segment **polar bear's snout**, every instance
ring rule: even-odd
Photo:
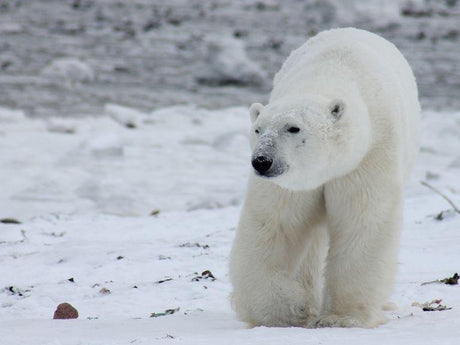
[[[263,175],[271,168],[273,161],[273,159],[264,155],[254,155],[252,159],[252,165],[255,170],[260,174]]]
[[[286,172],[287,168],[287,164],[273,153],[267,152],[256,151],[252,156],[252,165],[255,171],[256,175],[266,178],[271,178],[279,176]]]
[[[276,177],[287,171],[287,165],[279,151],[280,149],[276,142],[278,135],[278,131],[274,129],[266,129],[258,139],[258,141],[255,145],[251,159],[252,166],[257,176],[265,178],[271,178]]]

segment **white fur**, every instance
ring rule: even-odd
[[[253,104],[250,112],[253,123],[251,141],[254,154],[271,156],[277,177],[260,177],[253,173],[249,180],[246,199],[230,258],[230,275],[233,286],[232,303],[239,317],[251,325],[325,327],[374,327],[385,321],[382,308],[390,294],[395,276],[403,207],[403,184],[414,163],[418,148],[418,124],[420,111],[415,80],[409,65],[394,45],[374,34],[361,30],[346,28],[322,32],[292,53],[276,76],[268,105]],[[291,127],[299,128],[299,133],[289,133]]]

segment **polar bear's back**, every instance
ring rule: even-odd
[[[404,79],[408,73],[410,75],[410,79],[414,79],[412,72],[404,57],[394,45],[388,41],[377,35],[367,31],[353,28],[343,28],[324,31],[311,38],[299,48],[294,50],[283,64],[279,72],[275,75],[274,82],[275,87],[288,76],[294,73],[298,73],[300,68],[304,66],[309,67],[308,64],[315,60],[325,61],[322,59],[329,53],[335,53],[338,60],[347,54],[352,55],[362,64],[361,68],[374,68],[376,63],[375,57],[377,57],[389,67],[402,74]],[[378,56],[374,56],[370,56],[371,49]]]
[[[370,98],[378,95],[370,102],[377,108],[382,109],[392,107],[391,111],[384,115],[392,126],[399,126],[401,143],[403,147],[402,157],[404,168],[404,175],[407,176],[414,164],[418,149],[418,125],[420,113],[420,106],[418,100],[418,93],[415,78],[409,65],[404,57],[394,45],[380,36],[363,30],[352,28],[344,28],[323,31],[292,52],[274,79],[274,87],[271,97],[271,101],[278,97],[284,97],[288,88],[293,93],[300,92],[294,88],[304,88],[308,90],[312,90],[337,87],[334,83],[340,76],[336,71],[341,68],[349,70],[343,75],[352,77],[360,85],[362,94],[367,94]],[[347,81],[345,76],[345,88]]]

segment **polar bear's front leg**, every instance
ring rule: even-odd
[[[395,181],[382,181],[366,186],[365,179],[361,177],[331,183],[325,190],[326,203],[330,236],[330,246],[326,268],[323,310],[320,317],[310,323],[309,327],[375,327],[386,321],[382,312],[382,306],[387,300],[393,286],[396,270],[402,213],[402,194],[400,186],[395,185]]]
[[[303,253],[304,241],[290,243],[284,239],[282,234],[277,234],[279,230],[263,228],[247,215],[243,215],[232,250],[230,260],[230,277],[233,285],[232,304],[240,319],[248,323],[252,326],[304,326],[313,318],[319,316],[319,301],[315,295],[315,288],[309,289],[297,279],[295,269],[298,265]]]

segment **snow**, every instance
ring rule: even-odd
[[[101,212],[120,215],[147,215],[154,209],[165,211],[223,207],[238,204],[244,193],[245,183],[234,183],[243,180],[247,174],[246,158],[249,153],[247,129],[249,122],[246,108],[230,108],[219,111],[213,111],[180,106],[156,110],[150,114],[144,114],[145,119],[141,122],[136,120],[137,128],[129,128],[119,122],[121,114],[114,120],[114,109],[121,110],[112,105],[110,115],[96,118],[68,119],[64,118],[50,126],[49,120],[24,120],[17,111],[0,110],[0,154],[1,158],[0,179],[8,182],[2,188],[2,198],[0,202],[0,216],[18,217],[23,220],[49,212],[74,214],[87,213],[97,214]],[[133,115],[133,109],[124,118]],[[59,123],[61,130],[55,130]],[[67,127],[72,133],[65,133]]]
[[[7,23],[4,22],[0,23],[0,33],[3,34],[16,34],[20,33],[24,31],[24,28],[19,24],[11,22],[10,23],[6,22]]]
[[[109,104],[111,103],[105,105],[104,109],[106,114],[110,115],[114,120],[125,126],[129,128],[134,128],[138,126],[145,121],[145,123],[149,121],[145,114],[139,111],[126,107],[115,104]]]
[[[227,36],[223,35],[215,36],[210,35],[206,41],[206,51],[203,63],[197,74],[197,79],[199,83],[213,85],[230,85],[234,84],[239,85],[260,85],[266,77],[266,73],[253,61],[248,56],[245,49],[244,43],[237,39],[229,35]]]
[[[42,74],[48,77],[52,78],[61,79],[66,81],[75,82],[89,82],[95,80],[95,75],[93,69],[89,65],[84,62],[74,58],[60,58],[54,60],[48,65],[43,69]]]
[[[226,344],[457,344],[460,333],[460,286],[422,283],[451,276],[460,270],[460,215],[451,211],[445,212],[442,220],[434,219],[441,211],[450,209],[450,205],[441,197],[421,184],[422,180],[439,189],[455,203],[460,206],[460,112],[425,111],[422,118],[421,153],[414,173],[406,189],[405,227],[402,236],[399,271],[392,299],[399,309],[387,313],[390,322],[376,329],[356,329],[248,328],[236,319],[229,302],[228,256],[235,231],[249,173],[249,117],[247,109],[241,107],[210,110],[189,106],[177,106],[146,112],[111,104],[100,117],[81,117],[69,119],[33,119],[25,117],[22,111],[0,108],[0,178],[2,182],[0,202],[0,218],[16,218],[23,224],[0,224],[0,344],[22,344],[160,344],[164,343],[203,344],[213,343]],[[71,303],[80,313],[78,320],[52,320],[54,309],[62,302]],[[411,303],[422,303],[439,299],[452,310],[425,312]],[[180,307],[173,315],[150,317],[151,313],[159,313]],[[217,280],[201,277],[204,270],[210,270]]]
[[[0,85],[5,87],[0,91],[0,104],[23,109],[29,116],[75,116],[82,113],[96,115],[102,112],[105,103],[119,103],[141,109],[191,103],[214,108],[248,104],[255,101],[266,102],[272,83],[272,78],[291,51],[299,46],[316,33],[330,28],[352,26],[374,32],[393,42],[408,60],[416,75],[423,104],[436,109],[460,109],[459,61],[460,49],[459,20],[460,2],[455,0],[367,0],[303,0],[232,0],[196,1],[184,0],[155,1],[137,0],[126,1],[112,0],[96,1],[84,0],[11,1],[1,0],[0,5]],[[221,36],[223,40],[234,35],[244,46],[245,61],[256,65],[266,73],[261,85],[242,88],[229,85],[222,87],[208,87],[196,83],[197,71],[204,60],[209,36]],[[95,80],[82,83],[41,74],[42,70],[54,60],[62,58],[75,59],[90,67]]]

